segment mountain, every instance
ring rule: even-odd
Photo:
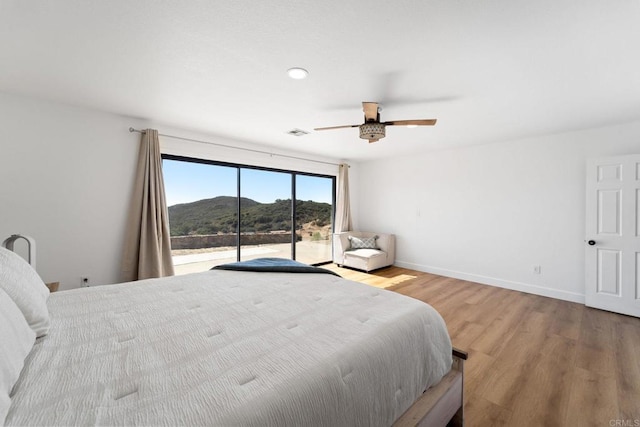
[[[170,206],[168,209],[171,232],[171,236],[198,235],[224,233],[232,233],[236,232],[237,216],[237,198],[230,196],[219,196],[214,198]],[[241,198],[241,232],[266,232],[280,230],[291,230],[291,199],[279,199],[272,203],[260,203],[248,198]],[[302,224],[313,223],[319,227],[331,223],[331,204],[308,201],[296,201],[297,225],[299,229]]]

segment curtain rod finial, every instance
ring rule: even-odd
[[[136,130],[132,127],[129,127],[129,132],[133,132]]]

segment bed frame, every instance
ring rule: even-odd
[[[445,375],[439,383],[425,391],[414,403],[392,426],[397,427],[411,427],[418,426],[441,427],[447,426],[460,427],[464,426],[464,389],[463,385],[464,375],[464,362],[468,356],[466,352],[453,348],[453,362],[451,371]]]

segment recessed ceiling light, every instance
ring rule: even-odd
[[[296,67],[292,68],[290,68],[287,72],[290,77],[294,79],[303,79],[307,77],[309,73],[308,72],[308,71],[302,68]]]

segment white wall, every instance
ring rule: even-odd
[[[0,241],[12,234],[19,233],[35,237],[37,244],[37,270],[45,282],[59,281],[61,290],[79,287],[81,276],[89,276],[93,284],[115,283],[120,280],[120,263],[140,135],[127,131],[130,126],[137,128],[153,127],[164,133],[259,149],[266,149],[236,141],[192,133],[132,118],[23,97],[0,93]],[[173,154],[190,155],[238,163],[255,164],[328,174],[337,174],[337,167],[227,149],[165,138],[161,138],[162,149]],[[309,157],[299,153],[284,153],[296,156]],[[321,159],[336,162],[336,159]]]
[[[61,281],[61,289],[79,287],[81,275],[87,275],[96,284],[117,281],[127,207],[130,198],[134,164],[137,156],[136,136],[129,133],[127,129],[131,121],[122,117],[14,96],[0,94],[0,240],[17,232],[35,237],[37,250],[37,270],[45,281]]]
[[[360,163],[358,203],[360,229],[395,233],[397,237],[397,265],[419,270],[579,302],[584,302],[585,163],[586,158],[640,153],[640,121],[628,124],[446,151],[432,152],[416,156]],[[534,265],[542,266],[542,275],[533,274]]]
[[[254,145],[210,135],[205,135],[174,128],[163,126],[161,132],[167,135],[174,135],[198,141],[206,141],[207,143],[189,141],[182,139],[169,138],[160,136],[160,140],[163,153],[181,156],[240,164],[267,167],[278,169],[302,171],[312,173],[336,176],[338,169],[338,160],[326,157],[322,158],[306,154],[286,152],[265,146]],[[213,145],[215,144],[228,145],[235,147],[241,147],[262,152],[247,151]],[[306,161],[302,159],[310,159],[316,161]],[[273,153],[271,154],[264,154],[260,152]],[[297,158],[286,157],[292,156]]]

